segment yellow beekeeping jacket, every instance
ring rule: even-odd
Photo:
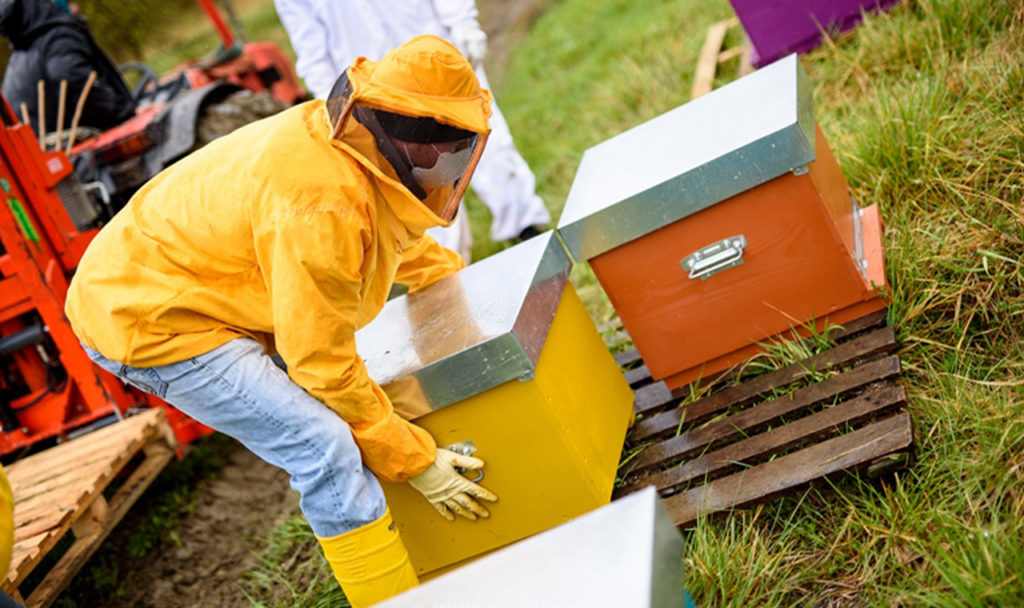
[[[179,161],[146,184],[89,245],[71,284],[65,310],[78,337],[109,359],[139,367],[166,365],[205,353],[239,336],[248,336],[281,353],[293,380],[348,421],[367,466],[383,479],[399,482],[423,471],[434,459],[435,445],[428,433],[395,415],[389,399],[369,377],[356,351],[354,333],[378,315],[394,282],[404,283],[412,292],[462,267],[462,258],[423,233],[430,226],[448,225],[400,184],[389,164],[378,153],[371,134],[355,120],[349,120],[339,140],[331,139],[332,128],[323,101],[311,101],[237,130]],[[370,92],[371,105],[408,114],[427,115],[469,130],[486,129],[490,98],[488,92],[461,82],[414,82],[411,90],[399,90],[404,81],[374,82],[375,63],[361,60],[348,73],[360,67],[355,95]],[[421,37],[412,52],[399,53],[400,72],[453,49],[439,38]],[[464,70],[434,76],[466,79]],[[444,110],[431,113],[430,103]]]

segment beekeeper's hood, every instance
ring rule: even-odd
[[[391,166],[404,186],[447,226],[454,219],[459,203],[482,152],[490,129],[491,93],[481,87],[472,67],[453,45],[435,36],[419,36],[389,52],[378,63],[361,56],[337,80],[326,102],[333,138],[344,144],[350,117],[372,133],[378,150]]]

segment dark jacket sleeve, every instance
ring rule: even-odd
[[[105,129],[117,125],[134,115],[133,101],[118,69],[96,44],[89,34],[76,28],[60,27],[54,31],[43,51],[45,59],[45,70],[47,77],[48,98],[54,102],[53,116],[56,121],[56,104],[60,79],[68,80],[68,92],[65,104],[65,129],[69,126],[75,106],[83,90],[90,73],[95,70],[98,76],[87,96],[80,124]]]

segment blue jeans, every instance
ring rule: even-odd
[[[300,508],[318,537],[332,537],[373,522],[384,515],[386,508],[383,492],[377,479],[364,465],[347,423],[331,409],[307,393],[275,365],[259,343],[247,338],[239,338],[199,356],[169,365],[145,368],[139,368],[112,361],[86,346],[86,353],[100,367],[142,390],[155,395],[197,420],[238,440],[263,460],[288,472],[291,485],[300,495]]]

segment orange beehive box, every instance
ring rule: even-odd
[[[802,333],[851,320],[884,307],[885,278],[880,217],[875,206],[860,210],[820,129],[816,129],[807,77],[794,55],[589,149],[584,155],[557,230],[576,261],[588,261],[653,376],[673,389],[730,367],[755,355],[763,344],[795,330]]]

